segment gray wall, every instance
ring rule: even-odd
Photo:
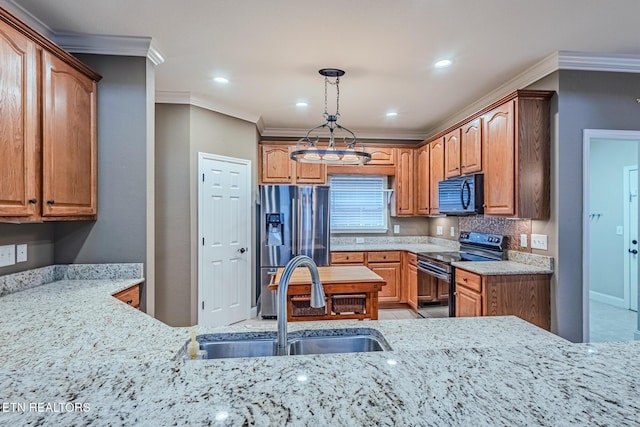
[[[178,326],[194,325],[197,321],[198,240],[197,217],[198,209],[197,190],[198,152],[251,160],[252,164],[252,182],[254,198],[257,191],[257,149],[258,137],[255,124],[190,105],[156,104],[156,284],[157,318],[168,324]],[[252,213],[252,235],[255,235],[255,209]],[[255,279],[252,274],[252,290],[255,290]],[[252,255],[252,272],[256,258]],[[255,301],[254,293],[251,301]]]
[[[104,77],[98,84],[98,219],[94,222],[69,222],[55,224],[54,263],[78,263],[147,262],[147,167],[147,139],[154,136],[148,134],[147,124],[148,118],[147,87],[154,79],[147,64],[147,58],[92,55],[77,55],[80,59]],[[148,279],[145,288],[154,286]],[[146,308],[144,294],[142,308]]]
[[[589,214],[599,214],[589,220],[590,232],[590,250],[589,261],[590,291],[597,293],[596,297],[604,297],[606,302],[622,304],[624,297],[624,261],[626,244],[623,234],[616,234],[616,226],[624,226],[624,214],[625,206],[629,206],[623,194],[624,166],[638,165],[638,141],[620,141],[592,140],[590,147],[590,177]],[[609,302],[608,297],[616,299]]]
[[[556,179],[553,183],[556,193],[552,200],[553,219],[558,221],[554,226],[557,238],[556,273],[557,286],[555,293],[558,334],[567,339],[578,342],[583,340],[584,327],[588,325],[583,320],[582,229],[583,129],[640,130],[640,108],[635,100],[640,92],[640,74],[572,71],[559,71],[559,126],[553,149],[556,158],[552,160],[552,169]]]
[[[41,223],[39,224],[0,224],[0,245],[19,244],[27,244],[27,262],[20,263],[10,266],[0,267],[0,275],[8,274],[50,265],[54,263],[54,223]]]

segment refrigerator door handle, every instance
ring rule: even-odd
[[[298,241],[298,217],[297,213],[298,209],[298,199],[294,197],[291,201],[291,242],[292,256],[295,257],[298,253],[298,249],[297,245]]]

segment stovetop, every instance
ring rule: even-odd
[[[468,261],[494,261],[504,259],[503,245],[505,240],[505,236],[495,234],[472,232],[462,232],[459,237],[460,247],[460,251],[434,252],[422,252],[417,254],[419,259],[426,260],[449,264],[453,262]]]

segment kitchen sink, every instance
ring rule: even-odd
[[[351,328],[346,329],[306,330],[291,332],[288,336],[288,355],[295,355],[364,352],[392,350],[391,348],[379,331],[371,328]],[[207,359],[239,358],[246,357],[264,357],[276,355],[276,332],[259,332],[257,333],[227,333],[199,335],[197,339],[201,350],[207,350]],[[186,355],[186,344],[181,353]]]

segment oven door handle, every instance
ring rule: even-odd
[[[435,271],[425,268],[423,266],[419,266],[417,267],[418,271],[419,271],[424,273],[430,275],[447,282],[447,283],[450,282],[450,275],[446,273],[443,273]]]

